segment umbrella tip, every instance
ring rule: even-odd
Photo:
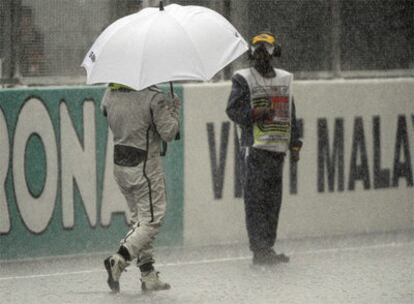
[[[165,10],[164,9],[163,1],[161,0],[159,4],[159,10],[161,11]]]

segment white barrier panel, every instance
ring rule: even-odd
[[[293,86],[298,119],[302,126],[304,145],[297,168],[290,168],[289,157],[285,160],[284,181],[284,196],[279,225],[279,238],[295,238],[313,236],[323,236],[409,229],[414,226],[413,171],[414,141],[414,79],[385,79],[374,80],[297,81]],[[243,206],[235,163],[234,125],[230,122],[225,111],[231,83],[188,85],[184,87],[185,113],[185,158],[184,243],[188,245],[216,244],[247,241]]]

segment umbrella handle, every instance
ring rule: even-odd
[[[174,91],[173,84],[170,80],[169,85],[170,83],[170,92],[171,98],[174,98]],[[180,140],[181,136],[180,138],[180,131],[178,131],[178,133],[176,135],[175,140]]]
[[[174,92],[173,83],[171,82],[169,82],[170,86],[170,90],[171,98],[174,98]]]

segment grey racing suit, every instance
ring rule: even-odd
[[[179,116],[178,109],[173,102],[156,87],[151,87],[140,91],[136,91],[124,88],[114,89],[109,87],[106,91],[103,99],[102,110],[107,119],[110,128],[113,134],[114,144],[114,177],[122,193],[125,197],[132,215],[130,229],[120,244],[127,249],[132,259],[137,258],[137,266],[154,262],[153,255],[153,242],[160,229],[166,210],[166,193],[164,173],[160,154],[162,141],[168,142],[174,139],[179,129]]]

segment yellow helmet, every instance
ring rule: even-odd
[[[267,43],[274,46],[276,43],[276,38],[273,34],[269,33],[261,33],[259,34],[254,36],[251,40],[251,45],[255,45],[259,43]]]
[[[264,45],[269,54],[275,57],[280,57],[281,55],[281,48],[279,44],[277,42],[276,36],[273,34],[269,32],[262,32],[252,37],[250,42],[251,56],[255,50],[261,45]]]

